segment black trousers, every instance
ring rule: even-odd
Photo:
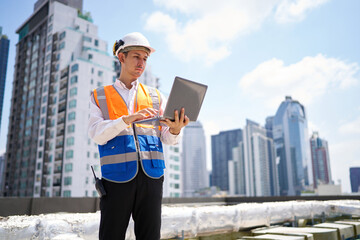
[[[99,234],[99,239],[104,240],[113,240],[111,239],[121,240],[125,239],[126,232],[131,214],[134,221],[134,229],[137,240],[160,240],[161,216],[161,211],[162,193],[164,177],[157,179],[152,179],[146,176],[140,165],[137,176],[129,182],[125,183],[115,183],[102,179],[103,184],[107,194],[101,198],[100,203],[101,216]]]

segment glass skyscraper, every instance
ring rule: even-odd
[[[206,167],[206,147],[205,136],[203,128],[201,122],[191,122],[184,128],[183,132],[182,147],[183,147],[182,158],[182,187],[183,197],[194,197],[198,196],[199,190],[209,187],[208,174]]]
[[[330,164],[328,145],[327,141],[323,139],[320,138],[318,132],[314,132],[310,140],[311,152],[312,161],[313,173],[314,188],[317,188],[318,184],[331,184],[332,180]]]
[[[354,167],[350,168],[350,175],[351,189],[353,193],[358,192],[360,192],[360,167]]]
[[[229,191],[229,182],[228,161],[233,160],[233,148],[238,146],[242,139],[242,129],[234,129],[236,130],[222,131],[217,135],[211,135],[212,157],[212,169],[211,182],[212,186],[218,187],[224,191]]]
[[[1,129],[2,111],[4,95],[5,91],[6,74],[7,70],[7,66],[9,49],[9,44],[10,42],[6,35],[2,35],[2,27],[0,27],[0,131]]]
[[[278,109],[273,119],[273,135],[277,157],[279,161],[278,168],[280,191],[280,195],[300,195],[303,190],[313,189],[313,175],[308,134],[307,115],[304,106],[297,101],[288,96],[287,96]]]

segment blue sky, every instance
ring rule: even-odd
[[[244,127],[247,118],[264,125],[266,116],[274,115],[282,100],[288,95],[304,104],[308,115],[309,135],[314,131],[318,131],[321,137],[328,141],[333,179],[336,183],[341,179],[343,191],[350,192],[349,167],[360,166],[360,30],[360,0],[294,0],[242,1],[234,0],[218,1],[200,0],[196,1],[188,0],[119,1],[111,0],[104,1],[84,0],[84,10],[91,12],[94,22],[98,27],[99,36],[108,42],[110,54],[112,43],[127,33],[137,31],[142,32],[157,51],[149,59],[153,74],[160,78],[162,92],[169,93],[174,76],[180,76],[207,84],[209,88],[199,118],[205,128],[208,143],[212,134],[216,134],[220,131]],[[0,0],[0,25],[11,41],[0,143],[0,151],[4,153],[8,121],[15,54],[15,45],[18,38],[14,31],[32,14],[34,1],[16,0],[8,1]],[[208,149],[208,168],[211,157]]]

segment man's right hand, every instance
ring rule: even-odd
[[[151,108],[145,108],[147,109],[143,109],[135,113],[130,115],[124,116],[122,118],[125,123],[129,125],[130,124],[135,121],[137,121],[149,118],[154,117],[158,114],[158,110]]]

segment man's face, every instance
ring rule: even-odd
[[[122,70],[126,72],[128,74],[137,78],[141,76],[144,71],[146,66],[146,62],[148,57],[148,53],[144,51],[140,50],[132,50],[127,53],[128,54],[120,53],[119,54],[119,58],[122,64]]]

